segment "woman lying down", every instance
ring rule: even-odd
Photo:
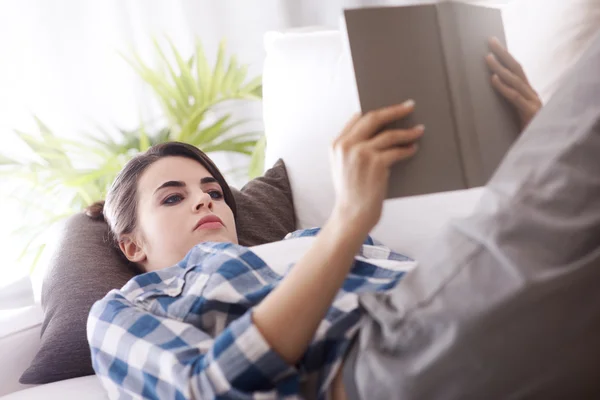
[[[343,398],[357,396],[351,382],[344,382],[343,364],[364,312],[358,305],[359,293],[393,292],[404,274],[399,266],[408,259],[374,242],[368,235],[380,218],[391,166],[415,154],[418,140],[424,133],[423,125],[405,130],[386,130],[375,136],[386,124],[410,115],[416,104],[410,101],[352,118],[332,145],[332,171],[336,194],[335,208],[323,228],[294,232],[287,237],[316,236],[309,250],[287,271],[275,271],[251,250],[237,244],[234,198],[220,171],[206,155],[193,146],[174,142],[158,145],[130,161],[118,175],[107,196],[103,213],[124,255],[144,272],[130,280],[121,290],[113,290],[93,306],[87,328],[94,369],[112,398],[200,399]],[[495,55],[487,59],[493,73],[492,84],[516,106],[525,127],[541,104],[516,61],[495,41],[490,46]],[[394,398],[393,392],[379,398]]]

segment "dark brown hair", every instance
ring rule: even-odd
[[[98,201],[84,211],[91,218],[97,220],[106,220],[117,244],[122,235],[134,232],[137,221],[137,205],[138,201],[137,188],[139,178],[146,169],[155,162],[163,158],[177,156],[195,160],[205,167],[208,171],[218,182],[222,188],[225,201],[232,211],[235,219],[237,210],[232,191],[219,170],[210,158],[203,152],[196,147],[185,143],[177,142],[167,142],[153,146],[143,153],[136,156],[127,163],[119,173],[112,184],[106,196],[106,201]]]

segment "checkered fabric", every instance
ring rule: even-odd
[[[358,327],[360,312],[357,299],[358,293],[384,291],[394,287],[405,272],[398,266],[410,260],[375,242],[369,236],[356,257],[351,271],[318,329],[312,342],[297,365],[288,365],[270,346],[253,323],[252,311],[279,283],[286,276],[277,273],[248,248],[230,243],[203,242],[194,247],[180,263],[168,268],[135,276],[120,290],[113,290],[93,305],[88,319],[87,330],[94,369],[111,398],[184,399],[300,399],[302,382],[313,378],[318,384],[318,391],[313,397],[327,399],[331,381],[340,367],[343,355]],[[285,240],[318,234],[319,228],[290,233]]]

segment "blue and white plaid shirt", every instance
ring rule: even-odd
[[[329,387],[341,364],[344,353],[357,329],[360,315],[356,293],[384,291],[395,286],[404,273],[401,269],[389,267],[410,260],[376,243],[369,237],[364,243],[347,278],[302,358],[296,365],[289,365],[270,347],[252,321],[252,311],[279,283],[286,275],[277,273],[249,248],[229,243],[204,242],[194,247],[180,263],[168,268],[135,276],[120,290],[113,290],[93,305],[88,319],[87,330],[94,369],[111,398],[188,399],[258,399],[301,398],[303,385],[309,380],[316,382],[317,388],[310,398],[329,399]],[[285,239],[317,235],[318,228],[290,233]],[[375,265],[375,260],[393,260],[382,262],[383,266]]]

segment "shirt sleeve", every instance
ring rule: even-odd
[[[296,369],[288,364],[271,348],[252,321],[251,310],[230,324],[221,334],[214,338],[189,323],[152,314],[130,302],[118,290],[113,290],[103,299],[94,304],[88,317],[87,332],[94,369],[111,398],[120,398],[183,399],[235,398],[242,399],[267,398],[294,398],[299,389],[298,373]]]

